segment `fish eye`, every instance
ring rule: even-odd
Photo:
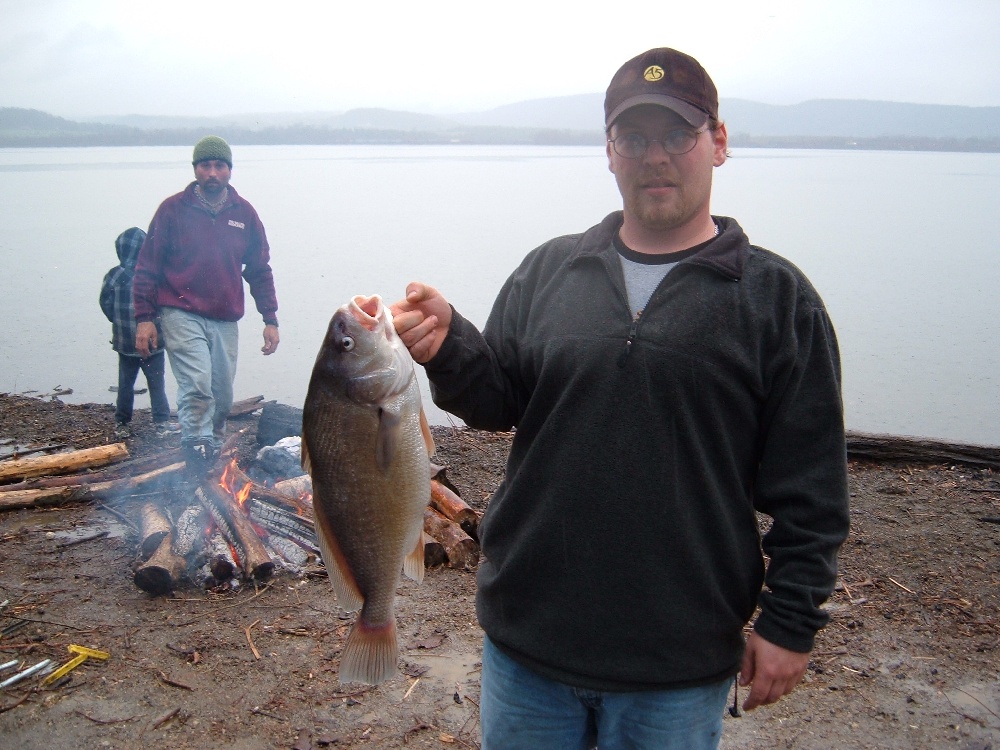
[[[355,346],[355,341],[352,337],[344,335],[339,342],[339,348],[343,351],[348,352],[353,350]]]

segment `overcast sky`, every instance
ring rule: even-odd
[[[477,111],[528,99],[603,91],[619,64],[650,47],[671,46],[696,56],[713,77],[722,96],[784,105],[817,98],[856,98],[926,103],[1000,106],[1000,0],[765,0],[564,2],[560,0],[507,0],[491,3],[468,0],[310,0],[169,0],[0,0],[0,106],[35,108],[65,117],[118,114],[192,115],[294,111],[341,111],[358,107],[380,107],[435,113]]]

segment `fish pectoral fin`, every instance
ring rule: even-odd
[[[379,421],[376,439],[376,463],[380,470],[387,471],[396,455],[400,437],[402,419],[399,409],[392,405],[387,405],[379,408]]]
[[[428,457],[432,457],[436,451],[436,447],[434,441],[426,415],[422,407],[420,408],[420,425],[423,438],[427,449]]]
[[[364,597],[357,585],[353,572],[350,567],[325,519],[321,513],[316,513],[317,536],[323,561],[340,607],[346,611],[351,612],[359,610],[364,602]]]
[[[422,531],[417,537],[417,541],[412,551],[404,558],[403,565],[403,571],[406,576],[420,584],[424,574],[424,537]]]

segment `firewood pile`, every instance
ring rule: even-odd
[[[188,474],[178,449],[166,450],[155,456],[130,460],[126,444],[121,443],[49,455],[0,461],[0,510],[37,507],[84,501],[102,501],[136,531],[137,545],[133,576],[136,586],[152,594],[164,594],[185,584],[213,588],[262,581],[276,574],[305,575],[321,565],[312,509],[311,481],[308,475],[273,480],[255,468],[253,478],[231,457],[233,446],[224,446],[220,462],[206,476],[195,479]],[[479,563],[478,513],[467,505],[448,479],[445,467],[433,466],[424,526],[425,565],[472,569]]]

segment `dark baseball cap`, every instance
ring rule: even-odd
[[[700,64],[692,57],[671,48],[656,48],[643,53],[625,63],[614,76],[606,92],[605,104],[606,128],[610,128],[619,115],[628,109],[641,104],[652,104],[665,107],[677,113],[694,127],[702,127],[709,117],[718,120],[718,95],[714,83]]]

